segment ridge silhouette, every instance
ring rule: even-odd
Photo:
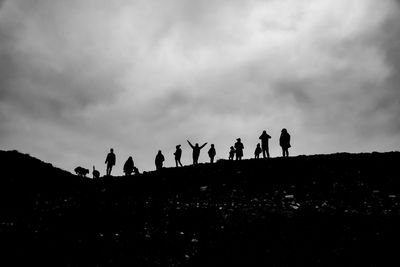
[[[169,265],[213,266],[217,265],[276,266],[300,265],[309,266],[342,266],[347,264],[367,266],[386,266],[397,259],[397,247],[392,244],[400,238],[399,222],[400,182],[394,174],[398,171],[400,152],[351,154],[347,153],[273,158],[267,161],[250,159],[239,161],[220,160],[213,164],[165,169],[138,175],[135,179],[128,177],[97,179],[93,180],[78,177],[32,157],[13,151],[0,151],[0,159],[5,168],[0,184],[0,205],[2,217],[0,226],[3,261],[8,255],[15,265],[102,266],[111,263],[115,265]]]

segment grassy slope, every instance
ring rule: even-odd
[[[161,266],[254,265],[265,263],[275,266],[298,265],[352,265],[376,266],[391,259],[397,260],[398,245],[393,246],[390,242],[399,240],[400,196],[400,182],[398,176],[400,153],[345,154],[302,156],[287,159],[277,158],[266,160],[247,160],[240,162],[221,161],[214,165],[204,164],[177,169],[173,168],[131,177],[118,177],[95,180],[79,178],[26,155],[11,151],[0,153],[0,161],[6,170],[0,181],[0,232],[1,242],[9,248],[2,251],[16,261],[48,263],[58,266],[97,266],[129,264]]]

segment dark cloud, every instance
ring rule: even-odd
[[[259,132],[266,128],[273,136],[272,152],[276,155],[280,152],[275,142],[281,128],[286,127],[292,132],[295,142],[293,153],[327,153],[339,150],[358,151],[393,148],[400,129],[399,114],[400,57],[398,53],[400,30],[398,1],[344,0],[287,1],[235,0],[211,2],[178,0],[167,1],[141,1],[94,0],[84,1],[13,0],[0,2],[0,142],[10,149],[17,148],[70,169],[77,164],[90,166],[104,161],[103,157],[110,145],[116,149],[119,161],[132,154],[139,168],[151,169],[155,154],[159,148],[170,156],[175,145],[189,138],[196,142],[208,141],[216,144],[222,158],[230,145],[238,136],[246,141],[245,156],[251,156]],[[190,161],[190,153],[184,149],[184,161]]]

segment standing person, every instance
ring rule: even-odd
[[[289,154],[288,149],[291,147],[290,142],[290,135],[285,128],[281,130],[280,140],[279,140],[281,148],[282,146],[282,151],[283,157],[289,157]]]
[[[263,156],[263,158],[266,158],[266,154],[268,158],[270,158],[269,149],[269,147],[268,142],[271,137],[271,136],[267,134],[265,130],[264,130],[262,134],[259,138],[261,141],[261,145]]]
[[[163,166],[163,162],[165,161],[164,155],[163,157],[161,150],[159,150],[157,156],[156,154],[155,160],[156,170],[161,170]]]
[[[255,150],[254,155],[255,155],[255,159],[259,159],[259,155],[260,155],[262,150],[259,143],[258,143]]]
[[[110,150],[110,151],[107,156],[105,162],[105,164],[107,164],[106,174],[107,176],[111,176],[111,173],[112,169],[116,162],[116,157],[113,151],[114,151],[112,147]]]
[[[243,151],[244,147],[243,143],[242,143],[240,138],[238,138],[236,143],[235,143],[236,159],[237,160],[241,160],[243,156]]]
[[[135,166],[134,168],[134,163],[132,157],[130,156],[125,163],[123,167],[123,170],[126,176],[131,175],[134,170]]]
[[[211,144],[211,146],[208,152],[208,154],[210,158],[210,163],[213,163],[214,162],[214,158],[216,154],[216,150],[215,149],[214,144]]]
[[[233,160],[234,158],[234,156],[236,152],[233,146],[230,147],[229,156],[229,160]]]
[[[199,164],[198,163],[199,156],[200,154],[200,150],[208,143],[205,143],[201,146],[199,146],[197,142],[194,147],[193,145],[192,145],[188,139],[187,141],[189,145],[190,145],[193,150],[193,165]]]
[[[177,145],[176,147],[176,151],[174,152],[176,167],[178,167],[178,163],[182,168],[181,158],[182,152],[181,145]]]

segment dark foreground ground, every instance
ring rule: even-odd
[[[77,177],[31,157],[14,151],[0,152],[0,160],[3,173],[0,179],[0,246],[0,266],[45,266],[290,266],[386,266],[393,261],[392,266],[399,265],[400,237],[400,153],[345,154],[302,156],[285,159],[279,158],[267,160],[246,160],[240,163],[223,161],[213,165],[206,164],[143,174],[138,176],[105,178],[94,180]]]

